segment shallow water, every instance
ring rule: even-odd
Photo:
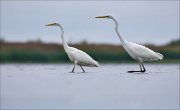
[[[1,72],[1,109],[132,109],[179,109],[179,83],[180,79],[179,76],[180,68],[178,64],[145,64],[147,71],[146,73],[142,74],[127,73],[128,70],[136,70],[140,67],[136,64],[101,64],[101,66],[97,68],[84,67],[86,73],[80,73],[83,71],[77,66],[74,73],[70,73],[73,67],[73,64],[1,64],[0,70]]]

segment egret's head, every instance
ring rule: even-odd
[[[56,23],[53,23],[45,25],[46,26],[60,26],[60,24]]]
[[[106,15],[108,16],[98,16],[94,18],[103,18],[110,19],[114,18],[110,15]]]

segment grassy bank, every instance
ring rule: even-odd
[[[34,63],[53,63],[70,62],[67,55],[66,54],[63,49],[62,45],[53,44],[33,43],[13,43],[3,42],[2,44],[1,42],[0,58],[0,62],[3,63],[14,63],[12,62],[21,63],[25,63],[29,62]],[[106,63],[110,62],[117,63],[133,63],[134,61],[120,45],[106,45],[84,44],[80,44],[76,45],[71,45],[86,52],[97,61]],[[149,48],[159,52],[160,53],[164,55],[164,59],[161,61],[155,61],[152,63],[180,63],[180,53],[179,44],[175,44],[177,45],[168,45],[156,47],[157,46],[148,45]]]

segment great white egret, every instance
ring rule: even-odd
[[[144,61],[162,60],[163,59],[163,55],[157,52],[155,52],[152,50],[142,45],[140,45],[136,43],[126,41],[120,34],[118,30],[118,23],[115,19],[115,18],[109,15],[107,16],[98,16],[94,18],[103,18],[112,19],[115,23],[115,30],[120,40],[123,47],[131,57],[139,63],[140,67],[140,71],[127,71],[130,72],[145,72],[146,70],[143,64]]]
[[[73,66],[72,72],[74,72],[75,66],[78,65],[80,66],[84,73],[86,71],[81,67],[84,66],[97,67],[99,66],[98,62],[93,59],[86,53],[81,50],[77,49],[73,47],[68,46],[64,39],[64,31],[62,26],[58,23],[51,23],[53,24],[49,24],[45,26],[56,26],[60,28],[61,30],[61,36],[62,42],[64,49],[68,56],[70,60],[70,61],[74,63],[74,68]]]

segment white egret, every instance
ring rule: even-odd
[[[93,59],[86,53],[81,50],[79,50],[73,47],[68,46],[64,39],[64,31],[62,26],[58,23],[51,23],[53,24],[49,24],[45,26],[56,26],[60,28],[61,30],[61,36],[62,42],[64,49],[68,56],[70,60],[70,61],[74,63],[74,68],[73,66],[72,72],[74,72],[75,66],[78,65],[80,66],[84,73],[86,71],[81,67],[84,66],[97,67],[99,66],[98,62]]]
[[[163,55],[157,52],[155,52],[152,50],[142,45],[140,45],[136,43],[126,41],[123,37],[124,36],[121,36],[118,30],[118,23],[112,16],[108,15],[109,16],[98,16],[94,18],[103,18],[112,19],[115,23],[115,30],[120,40],[123,47],[131,57],[139,63],[140,67],[140,71],[127,71],[130,72],[145,72],[146,70],[143,64],[144,61],[162,60],[163,59]]]

